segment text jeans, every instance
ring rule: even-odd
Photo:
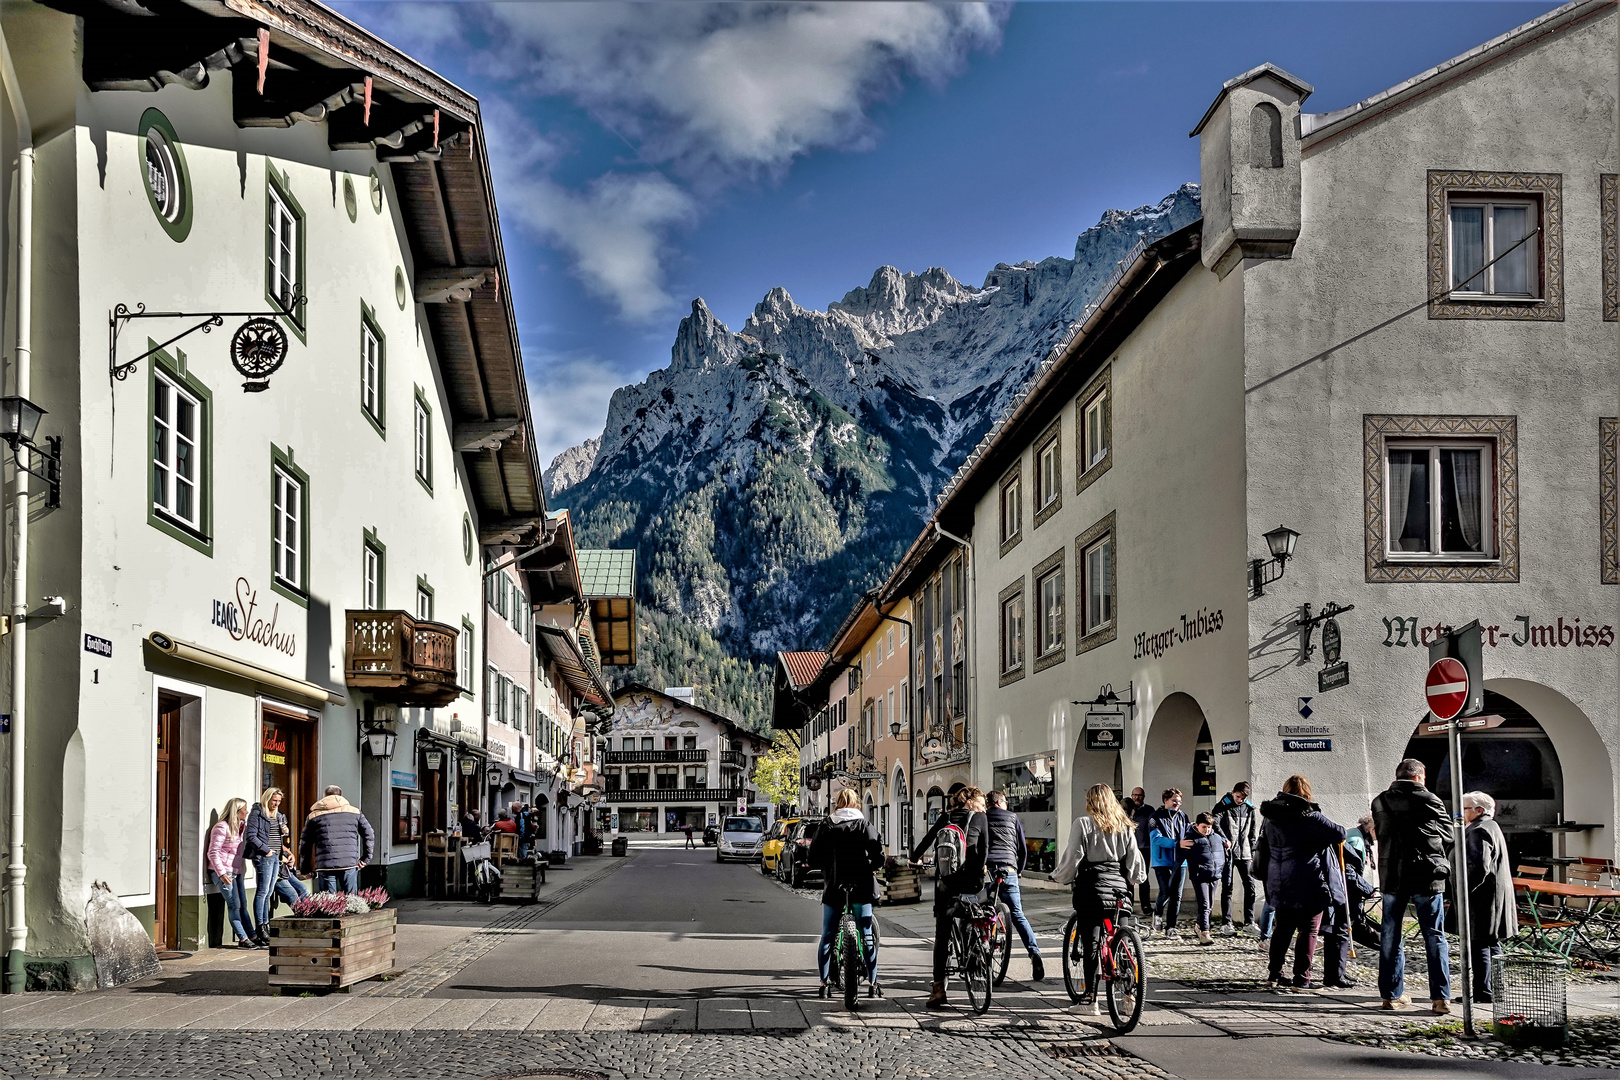
[[[1009,908],[1013,925],[1016,929],[1023,944],[1031,957],[1040,956],[1040,951],[1035,933],[1021,906],[1021,895],[1017,876],[1009,871],[1007,876],[1001,879],[999,890],[999,897]]]
[[[353,893],[358,891],[358,868],[346,869],[317,869],[315,876],[315,888],[317,892]]]
[[[309,895],[309,891],[296,876],[279,876],[276,882],[276,893],[291,907],[300,899]]]
[[[823,925],[818,950],[818,966],[821,982],[829,982],[831,959],[843,909],[832,905],[823,905]],[[869,981],[875,983],[877,941],[873,919],[873,906],[869,904],[852,904],[858,929],[864,940],[867,958],[867,968],[866,975]]]
[[[1231,903],[1235,885],[1234,876],[1241,878],[1243,893],[1243,906],[1236,921],[1237,925],[1242,926],[1248,923],[1253,914],[1256,897],[1256,893],[1251,862],[1246,859],[1231,858],[1226,864],[1223,876],[1221,895],[1221,917],[1224,922],[1232,922]]]
[[[233,874],[229,882],[224,881],[218,873],[211,870],[210,874],[225,903],[228,922],[233,933],[238,940],[251,940],[255,938],[254,925],[248,909],[243,874],[239,873]]]
[[[1154,910],[1151,892],[1151,885],[1152,877],[1148,876],[1139,884],[1139,906],[1137,910],[1145,914],[1152,914]],[[1141,854],[1144,867],[1151,866],[1150,851],[1139,846],[1138,850]]]
[[[1472,956],[1472,984],[1471,988],[1474,1003],[1488,1003],[1494,1001],[1494,987],[1492,981],[1492,970],[1499,970],[1503,960],[1503,949],[1499,943],[1476,944],[1471,950]]]
[[[1434,894],[1413,896],[1385,893],[1383,897],[1379,973],[1379,992],[1385,1000],[1404,997],[1405,953],[1402,939],[1403,919],[1408,903],[1414,908],[1425,943],[1431,1001],[1450,1001],[1449,951],[1442,930],[1443,894]]]
[[[1166,930],[1173,929],[1178,918],[1185,878],[1185,864],[1174,867],[1155,867],[1154,872],[1160,892],[1154,914],[1164,916],[1162,928]]]

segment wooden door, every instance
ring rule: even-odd
[[[155,946],[161,950],[173,950],[178,946],[179,848],[179,826],[181,757],[179,741],[181,700],[175,695],[161,694],[159,700],[156,755],[156,810],[157,814],[154,937]]]

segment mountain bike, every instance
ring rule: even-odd
[[[1004,878],[1017,875],[1008,868],[997,865],[992,871],[994,879],[990,891],[999,918],[992,944],[992,954],[994,958],[993,984],[1000,987],[1004,980],[1009,966],[1014,934],[1012,927],[1010,906],[1001,899],[1000,887]]]
[[[1112,918],[1104,917],[1098,976],[1105,985],[1109,1013],[1117,1031],[1122,1034],[1131,1031],[1139,1022],[1145,994],[1145,965],[1143,949],[1139,934],[1131,924],[1132,912],[1129,897],[1117,900]],[[1073,1002],[1080,1002],[1084,992],[1081,935],[1085,932],[1077,912],[1068,919],[1063,935],[1063,970],[1066,989]]]
[[[860,930],[851,896],[851,886],[841,886],[845,902],[834,941],[829,965],[831,984],[842,992],[846,1008],[853,1011],[856,1007],[859,980],[869,977],[878,942],[878,927],[875,913],[871,921],[872,941],[870,951]],[[874,981],[869,987],[869,996],[881,996]]]
[[[995,958],[993,950],[999,927],[1001,935],[1005,937],[1006,929],[996,905],[992,903],[981,904],[963,897],[958,899],[953,916],[947,955],[947,975],[960,974],[963,979],[971,1008],[975,1014],[984,1014],[991,1005]]]

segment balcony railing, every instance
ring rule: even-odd
[[[707,803],[711,802],[734,803],[737,798],[745,796],[748,792],[742,788],[681,788],[671,789],[650,788],[601,792],[601,797],[604,802],[645,804],[654,803]]]
[[[660,764],[691,762],[704,763],[708,761],[709,751],[705,749],[666,750],[656,750],[604,751],[603,763],[610,766],[619,765]]]
[[[746,764],[746,755],[738,751],[722,751],[720,755],[720,764],[725,765],[742,766]]]
[[[462,692],[457,683],[457,648],[459,631],[455,627],[415,618],[403,611],[350,610],[346,612],[345,675],[348,687],[366,691],[376,700],[404,705],[439,707],[454,701]]]

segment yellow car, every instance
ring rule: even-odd
[[[778,862],[790,827],[801,819],[797,818],[783,818],[777,820],[765,835],[761,847],[761,873],[767,876],[775,876]]]

